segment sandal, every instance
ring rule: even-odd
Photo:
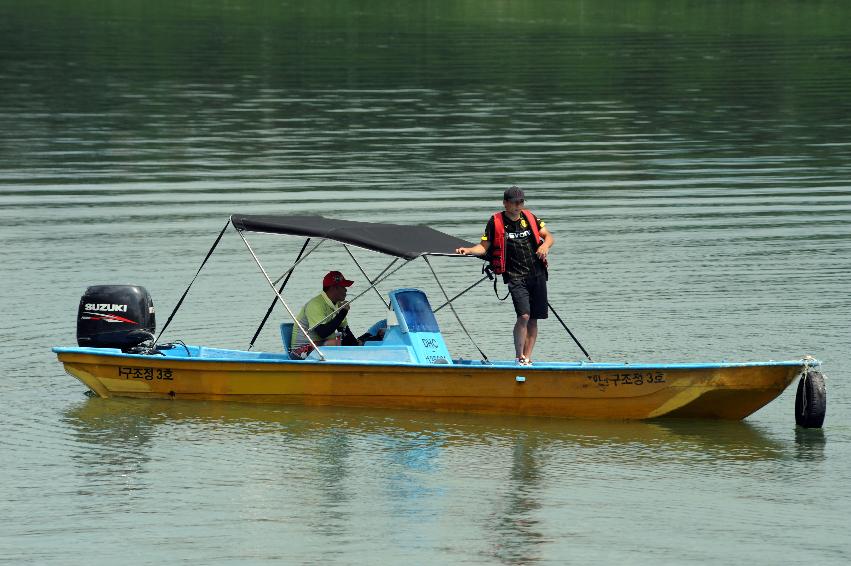
[[[532,364],[531,360],[523,356],[518,357],[520,358],[516,358],[515,362],[519,365],[524,366],[531,366]]]

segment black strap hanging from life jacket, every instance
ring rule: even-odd
[[[484,263],[482,269],[482,273],[486,275],[487,277],[493,281],[494,293],[498,300],[503,301],[507,299],[511,292],[506,293],[505,297],[499,297],[497,286],[497,278],[494,272],[492,266],[488,263]]]

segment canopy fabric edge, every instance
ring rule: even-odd
[[[246,231],[329,239],[341,243],[354,245],[380,253],[410,260],[423,255],[456,255],[455,250],[459,247],[470,247],[472,243],[427,226],[375,223],[333,219],[314,215],[243,215],[233,214],[230,218],[235,228],[241,231]]]

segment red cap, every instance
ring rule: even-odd
[[[330,271],[324,276],[323,281],[323,288],[335,286],[349,287],[354,284],[354,281],[348,280],[344,277],[342,273],[338,271]]]

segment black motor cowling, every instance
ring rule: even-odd
[[[77,323],[77,341],[79,346],[102,348],[116,348],[127,350],[152,339],[155,328],[155,313],[152,300],[145,287],[126,285],[100,285],[89,287],[80,300]]]

